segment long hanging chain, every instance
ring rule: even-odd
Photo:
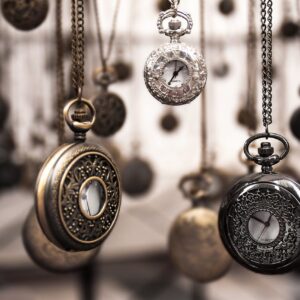
[[[82,91],[84,83],[84,0],[72,0],[71,10],[72,18],[72,81],[73,87],[77,93],[78,100],[80,101],[82,96]]]
[[[65,92],[64,83],[64,78],[63,55],[63,51],[64,45],[63,47],[62,24],[62,0],[56,0],[56,58],[56,72],[57,70],[56,79],[57,92],[56,99],[57,120],[58,140],[59,144],[62,144],[64,141],[64,123],[65,125],[63,112]]]
[[[263,124],[265,128],[265,131],[268,135],[269,131],[268,127],[272,122],[272,22],[273,4],[273,0],[261,0],[261,32],[262,54],[262,108]]]
[[[251,131],[255,131],[257,127],[257,116],[256,118],[257,113],[256,108],[257,86],[257,77],[256,73],[257,71],[256,67],[257,63],[257,50],[255,18],[255,14],[256,0],[248,0],[248,27],[247,50],[247,108],[250,116],[254,119],[248,124],[249,135],[251,135]]]
[[[99,9],[98,4],[98,0],[93,0],[95,16],[96,21],[97,35],[99,47],[100,59],[102,66],[102,67],[105,71],[107,68],[107,62],[108,62],[112,52],[114,44],[116,32],[116,28],[118,15],[120,6],[120,0],[116,0],[116,4],[113,17],[111,33],[110,33],[107,52],[105,56],[104,49],[104,47],[100,17]]]
[[[201,165],[200,169],[204,170],[208,167],[207,164],[207,119],[206,108],[207,110],[206,103],[207,103],[206,98],[206,90],[204,89],[201,94],[200,108],[201,122],[201,137],[200,141],[201,153]],[[200,27],[201,25],[200,34],[200,46],[202,54],[205,58],[206,45],[205,30],[205,5],[204,0],[200,0]]]

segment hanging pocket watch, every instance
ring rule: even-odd
[[[95,120],[95,109],[89,101],[82,98],[71,100],[65,107],[64,112],[65,120],[75,135],[75,143],[64,144],[53,152],[43,165],[37,180],[35,193],[37,216],[42,229],[49,240],[57,246],[65,250],[76,251],[88,250],[99,246],[108,235],[115,223],[119,213],[121,198],[121,191],[118,170],[109,155],[100,147],[96,145],[85,143],[85,134],[92,126]]]
[[[94,72],[94,82],[100,86],[100,91],[93,99],[93,103],[95,107],[96,111],[96,119],[95,123],[92,128],[92,131],[97,135],[102,137],[106,137],[110,136],[114,134],[121,129],[125,121],[126,117],[126,108],[124,103],[122,99],[116,94],[108,91],[108,86],[113,82],[117,81],[117,75],[115,71],[111,68],[105,72],[98,69]]]
[[[79,269],[90,263],[96,257],[100,250],[100,247],[88,251],[78,252],[73,252],[65,251],[57,247],[47,239],[39,225],[36,215],[34,210],[32,209],[29,214],[24,225],[22,233],[23,242],[26,250],[28,254],[35,263],[42,268],[52,272],[56,272],[61,273],[74,271]]]
[[[246,141],[244,149],[247,158],[262,166],[262,172],[257,174],[251,174],[244,177],[237,182],[229,191],[221,206],[219,218],[219,226],[222,239],[229,253],[241,264],[247,268],[256,272],[269,274],[282,273],[289,270],[299,260],[300,254],[300,185],[288,177],[272,172],[272,165],[276,164],[286,156],[289,150],[289,146],[287,140],[278,134],[270,133],[264,133],[253,136]],[[274,154],[274,149],[269,142],[262,142],[257,155],[250,154],[249,149],[249,145],[254,141],[261,138],[276,139],[283,143],[285,148],[281,155]]]
[[[40,25],[45,19],[47,15],[49,7],[48,0],[2,0],[2,10],[4,18],[13,26],[17,29],[21,30],[25,30],[25,31],[34,29]]]
[[[160,33],[170,37],[171,41],[151,53],[146,62],[144,70],[144,75],[145,83],[152,96],[162,103],[172,105],[181,105],[186,104],[192,101],[201,93],[205,86],[207,78],[207,69],[203,57],[193,48],[185,44],[180,42],[180,37],[191,32],[193,23],[190,15],[177,10],[178,0],[171,0],[172,8],[164,12],[160,13],[157,25]],[[168,28],[166,28],[166,23],[169,19]],[[185,26],[181,25],[184,20]]]

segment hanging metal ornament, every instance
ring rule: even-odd
[[[160,125],[163,131],[164,130],[166,132],[171,133],[177,130],[180,122],[178,117],[174,112],[172,109],[167,109],[163,115],[160,120]]]
[[[90,250],[99,246],[109,234],[117,219],[120,207],[121,197],[121,191],[118,171],[109,154],[97,145],[86,143],[85,138],[86,133],[92,126],[95,120],[95,110],[91,102],[82,97],[82,91],[84,79],[84,0],[72,0],[72,55],[73,85],[77,93],[77,97],[66,104],[64,108],[64,117],[67,124],[74,133],[74,142],[63,144],[53,152],[45,162],[40,171],[36,184],[35,199],[37,216],[42,229],[48,239],[58,247],[65,250],[76,251]]]
[[[93,75],[94,83],[100,87],[99,93],[94,97],[93,101],[97,115],[96,121],[92,129],[95,134],[102,137],[107,137],[113,135],[122,128],[126,118],[126,108],[122,99],[116,94],[108,91],[108,86],[118,80],[118,75],[115,69],[107,65],[109,59],[111,55],[114,43],[117,19],[120,5],[120,0],[117,0],[113,20],[112,30],[109,39],[107,55],[104,54],[104,45],[102,36],[102,32],[100,24],[100,17],[97,0],[93,0],[94,7],[99,47],[100,59],[102,67],[95,70]]]
[[[14,27],[17,29],[26,31],[34,29],[41,25],[46,18],[48,11],[49,7],[48,0],[2,0],[1,7],[4,18]]]
[[[100,86],[100,90],[98,94],[93,98],[93,103],[95,107],[96,111],[96,121],[91,130],[97,135],[103,137],[108,137],[114,134],[119,131],[122,127],[125,121],[126,117],[126,108],[124,103],[122,99],[116,94],[108,91],[108,86],[113,82],[117,81],[117,74],[111,67],[105,71],[100,70],[96,70],[94,77],[94,82]]]
[[[225,43],[222,39],[220,42],[220,43],[217,56],[218,58],[216,63],[214,66],[212,71],[214,76],[219,78],[223,78],[227,76],[229,74],[230,70],[230,66],[227,61],[225,55]]]
[[[132,76],[133,69],[131,64],[123,60],[119,59],[115,63],[114,62],[112,66],[115,71],[117,75],[117,80],[120,81],[125,81],[131,78]]]
[[[183,274],[200,283],[206,283],[217,279],[224,275],[230,267],[231,259],[229,255],[222,244],[218,230],[218,218],[216,213],[212,210],[201,206],[206,205],[212,200],[211,196],[215,196],[215,189],[211,187],[214,183],[206,173],[202,171],[195,176],[191,175],[183,177],[180,182],[179,186],[184,196],[191,200],[193,207],[182,213],[177,217],[171,228],[169,236],[169,248],[170,256],[174,264]],[[201,44],[203,54],[205,49],[204,42],[204,0],[200,0],[201,26]],[[206,126],[202,126],[202,138],[201,140],[206,148],[206,141],[203,135],[206,131]],[[202,93],[201,109],[205,108],[205,97]],[[206,163],[205,150],[202,154],[202,163]],[[206,123],[205,116],[205,109],[203,111],[204,121],[202,118],[202,123]]]
[[[300,29],[299,24],[297,21],[293,20],[292,12],[291,3],[289,0],[285,0],[287,1],[282,2],[283,10],[284,18],[283,16],[283,21],[280,27],[280,36],[286,39],[290,39],[297,38],[298,34],[300,33]],[[297,6],[299,5],[297,2]],[[299,11],[299,6],[298,9]]]
[[[160,13],[157,25],[160,33],[170,37],[170,43],[164,45],[151,53],[145,64],[144,73],[145,84],[152,96],[162,103],[172,105],[182,105],[190,102],[196,98],[203,90],[205,86],[207,78],[207,69],[203,57],[193,48],[181,42],[180,37],[191,32],[193,24],[190,14],[177,10],[180,0],[170,0],[171,5],[171,9]],[[168,20],[168,28],[165,27]]]
[[[180,214],[176,219],[172,226],[169,237],[169,246],[170,256],[173,262],[179,270],[187,276],[196,281],[201,283],[205,283],[213,281],[223,276],[228,270],[231,264],[231,258],[225,249],[219,236],[218,223],[218,218],[216,213],[212,210],[202,207],[197,207],[188,210]]]
[[[230,189],[222,203],[219,216],[219,230],[225,246],[234,259],[246,268],[256,272],[268,274],[282,273],[288,271],[299,260],[300,250],[300,185],[288,177],[273,172],[272,167],[286,157],[289,151],[289,145],[286,139],[280,135],[269,132],[268,127],[272,122],[272,0],[261,0],[262,44],[262,59],[263,71],[262,75],[263,115],[263,123],[266,132],[252,136],[245,142],[244,151],[247,158],[262,166],[262,172],[243,177]],[[267,139],[259,146],[258,155],[250,154],[249,145],[259,139]],[[282,143],[284,151],[276,155],[270,141],[275,139]]]
[[[63,273],[68,272],[72,272],[77,270],[92,262],[96,257],[99,252],[100,248],[96,248],[88,251],[79,252],[75,252],[65,251],[57,247],[47,239],[40,226],[35,213],[34,209],[32,209],[29,214],[27,218],[23,227],[22,236],[24,246],[27,252],[30,257],[38,266],[51,272]]]
[[[153,171],[148,161],[144,160],[139,157],[134,157],[124,163],[121,174],[122,180],[122,185],[123,191],[127,194],[132,197],[137,197],[142,195],[148,192],[152,186],[154,177]]]
[[[235,9],[235,5],[234,0],[221,0],[219,3],[218,8],[221,14],[227,16],[233,13]]]

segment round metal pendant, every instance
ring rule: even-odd
[[[219,236],[218,227],[218,220],[215,212],[206,208],[194,208],[180,214],[175,221],[172,227],[169,238],[169,247],[170,255],[172,260],[179,270],[192,279],[202,283],[209,282],[217,279],[226,273],[230,266],[231,262],[231,257],[226,251]]]
[[[246,176],[236,183],[228,193],[220,209],[219,227],[222,239],[227,249],[234,258],[241,264],[247,268],[256,272],[269,274],[286,272],[298,261],[300,253],[300,185],[289,178],[283,175],[273,173],[269,174],[259,173]]]
[[[48,11],[49,5],[47,0],[2,0],[1,8],[4,16],[7,21],[13,26],[17,29],[22,30],[30,30],[34,29],[40,25],[45,19],[47,15]]]
[[[146,62],[144,70],[144,76],[146,85],[152,96],[164,104],[175,105],[181,105],[186,104],[192,101],[201,93],[205,86],[207,78],[207,69],[203,57],[193,48],[183,43],[177,43],[173,42],[165,45],[152,52]]]
[[[139,158],[135,157],[123,165],[122,172],[122,185],[124,192],[133,197],[139,196],[148,192],[152,185],[154,177],[154,174],[152,169],[148,162]]]
[[[22,236],[24,245],[27,252],[30,257],[36,264],[42,268],[52,272],[59,272],[57,273],[69,272],[77,270],[90,263],[94,260],[100,249],[101,248],[97,248],[87,251],[79,252],[75,252],[65,251],[57,247],[47,239],[39,225],[36,215],[34,210],[31,210],[27,218],[23,228]]]
[[[94,104],[96,111],[96,120],[93,127],[92,126],[92,131],[97,135],[102,137],[106,137],[110,136],[114,134],[121,129],[125,121],[126,117],[126,108],[122,99],[117,95],[110,92],[104,91],[97,95],[94,99]]]
[[[119,212],[121,199],[121,192],[118,171],[108,154],[100,146],[83,143],[64,144],[54,152],[43,165],[38,177],[35,194],[37,214],[41,227],[47,236],[49,240],[59,247],[67,250],[80,251],[92,249],[100,245],[112,229],[115,223]]]
[[[173,132],[178,128],[179,124],[179,120],[177,116],[171,111],[167,111],[162,117],[160,121],[161,128],[166,132],[169,133]]]

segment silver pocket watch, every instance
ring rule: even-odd
[[[191,32],[193,26],[193,22],[190,14],[178,11],[177,7],[180,1],[176,0],[171,0],[171,9],[160,13],[157,25],[160,33],[170,37],[170,42],[153,51],[148,58],[145,64],[144,73],[145,83],[151,95],[163,104],[174,105],[181,105],[189,103],[197,97],[201,93],[205,86],[207,78],[207,70],[204,58],[192,47],[185,44],[180,41],[180,37]]]

